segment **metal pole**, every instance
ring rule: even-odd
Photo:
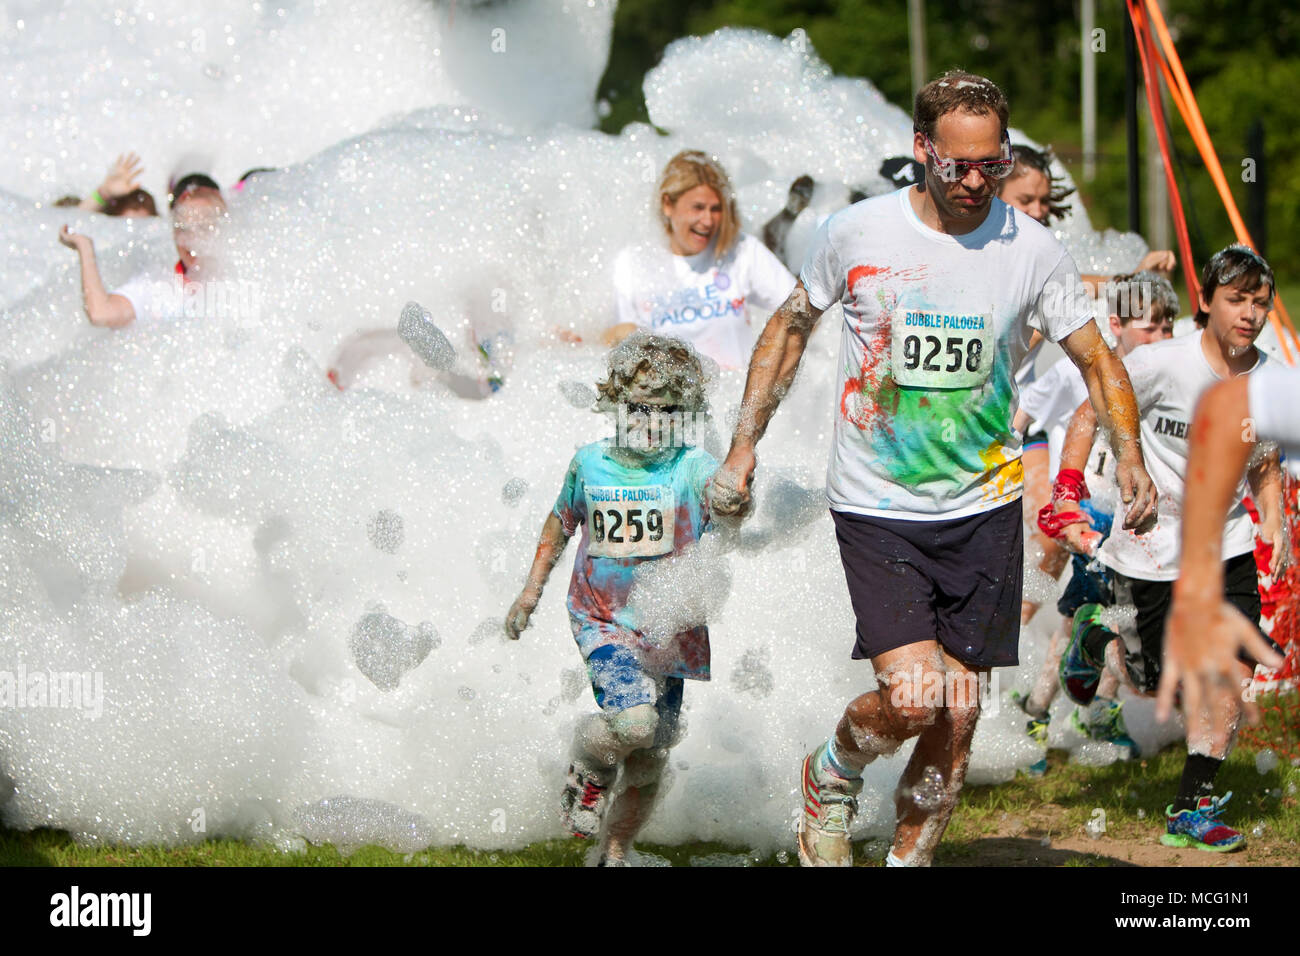
[[[924,0],[908,0],[910,49],[913,98],[927,82],[928,70],[926,62],[925,19]]]
[[[1126,16],[1124,28],[1125,46],[1125,100],[1129,231],[1141,232],[1139,152],[1137,96],[1138,61],[1135,35],[1131,21]]]
[[[1096,65],[1093,32],[1095,28],[1095,0],[1083,0],[1081,8],[1082,31],[1081,42],[1081,88],[1083,160],[1082,176],[1085,182],[1094,181],[1096,173],[1096,136],[1097,102]]]

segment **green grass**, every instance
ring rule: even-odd
[[[1098,808],[1106,813],[1106,837],[1127,846],[1153,843],[1163,824],[1161,813],[1178,787],[1185,751],[1177,746],[1147,760],[1096,767],[1070,765],[1062,752],[1052,752],[1049,771],[1043,778],[1020,777],[999,785],[966,788],[935,860],[941,865],[985,865],[999,861],[999,856],[1038,846],[1045,835],[1049,841],[1081,836]],[[546,867],[583,865],[590,844],[579,840],[545,840],[514,851],[478,851],[462,847],[432,848],[408,856],[369,846],[345,856],[330,846],[309,846],[301,853],[283,853],[273,847],[230,840],[212,840],[180,847],[138,847],[79,845],[62,831],[0,829],[0,866],[315,866],[465,866]],[[1263,823],[1262,836],[1249,836],[1252,852],[1261,853],[1268,864],[1300,865],[1299,769],[1283,760],[1265,775],[1256,771],[1255,752],[1243,748],[1234,753],[1219,773],[1218,792],[1234,791],[1226,816],[1231,824],[1247,831]],[[638,844],[638,849],[668,860],[674,866],[689,866],[693,859],[710,854],[747,854],[747,849],[712,843],[690,843],[677,846]],[[1066,866],[1111,866],[1114,862],[1113,856],[1083,851],[1046,853],[1041,863]],[[886,849],[883,835],[875,835],[857,844],[858,862],[878,863]],[[783,855],[751,860],[755,866],[795,865],[793,845]]]

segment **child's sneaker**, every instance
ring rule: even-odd
[[[1083,706],[1090,705],[1096,694],[1104,662],[1094,661],[1084,646],[1083,638],[1093,626],[1101,627],[1100,619],[1101,605],[1089,604],[1079,608],[1074,616],[1069,642],[1060,660],[1058,674],[1061,688],[1074,703]]]
[[[826,780],[818,779],[813,764],[816,751],[805,758],[801,776],[801,790],[803,801],[797,840],[800,861],[803,866],[852,866],[852,848],[849,836],[849,828],[857,809],[856,796],[864,786],[862,780],[849,780],[833,776]]]
[[[615,777],[615,771],[596,772],[588,770],[575,762],[570,765],[566,779],[566,785],[561,797],[561,818],[565,827],[572,835],[582,838],[592,837],[599,831],[602,819],[610,800],[609,789]]]
[[[1161,837],[1161,844],[1172,847],[1193,848],[1214,852],[1232,852],[1245,846],[1245,838],[1243,834],[1225,825],[1217,818],[1232,795],[1230,791],[1221,798],[1208,796],[1200,798],[1196,810],[1185,810],[1174,813],[1171,805],[1166,809],[1167,833]]]
[[[1121,701],[1097,698],[1089,709],[1086,724],[1077,708],[1072,715],[1072,724],[1078,733],[1093,740],[1108,742],[1127,749],[1129,753],[1128,759],[1137,759],[1140,755],[1138,746],[1128,733],[1122,715],[1123,705]]]
[[[1046,773],[1048,765],[1047,754],[1050,723],[1050,714],[1046,714],[1040,717],[1036,717],[1028,713],[1027,708],[1028,696],[1018,691],[1012,691],[1010,695],[1012,702],[1028,716],[1025,729],[1026,736],[1043,750],[1042,757],[1023,770],[1028,776],[1041,777]]]

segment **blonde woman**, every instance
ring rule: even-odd
[[[754,338],[745,309],[751,304],[769,313],[779,306],[794,288],[794,277],[760,240],[741,232],[734,194],[728,176],[716,160],[699,151],[683,151],[672,158],[664,169],[655,200],[665,234],[663,243],[630,247],[620,252],[615,263],[617,322],[602,336],[606,345],[615,345],[637,328],[684,339],[724,368],[746,367]]]

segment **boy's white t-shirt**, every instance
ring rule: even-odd
[[[1249,410],[1259,439],[1278,442],[1290,459],[1300,457],[1300,369],[1287,367],[1275,362],[1270,362],[1252,373],[1247,383]]]
[[[1151,581],[1172,581],[1178,578],[1181,526],[1187,467],[1188,435],[1197,401],[1206,388],[1221,380],[1211,368],[1201,348],[1203,331],[1143,346],[1124,358],[1138,404],[1144,464],[1159,493],[1157,525],[1142,536],[1116,526],[1097,553],[1101,563],[1132,578]],[[1225,560],[1254,550],[1253,523],[1241,500],[1248,491],[1244,476],[1240,482],[1224,528],[1222,555]],[[1267,367],[1267,357],[1257,349],[1258,360],[1250,375]]]
[[[827,479],[827,496],[833,510],[912,520],[942,520],[983,512],[1016,500],[1022,492],[1021,442],[1010,426],[1019,398],[1015,379],[1035,328],[1056,342],[1094,319],[1091,301],[1069,254],[1045,227],[995,198],[982,225],[967,235],[952,236],[924,226],[911,207],[907,188],[850,206],[824,222],[800,272],[812,306],[823,311],[838,300],[843,306],[835,427]]]
[[[795,286],[795,277],[758,239],[743,233],[724,257],[716,257],[712,246],[695,256],[676,256],[664,244],[635,246],[623,249],[615,259],[614,276],[617,304],[617,322],[635,324],[657,334],[669,335],[684,339],[724,368],[746,368],[754,339],[745,308],[754,306],[769,314],[783,303]]]

